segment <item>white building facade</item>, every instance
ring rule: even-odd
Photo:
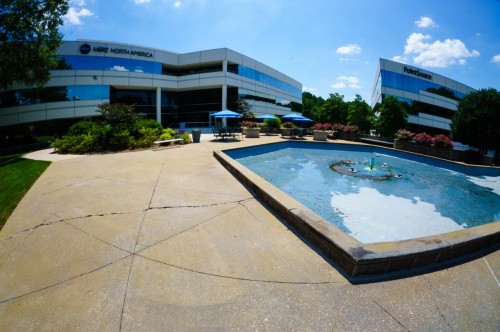
[[[476,90],[454,80],[423,69],[418,68],[405,64],[384,59],[380,59],[379,65],[372,93],[372,99],[371,106],[375,107],[377,103],[381,103],[384,97],[389,96],[394,96],[399,100],[408,104],[408,123],[414,127],[422,131],[426,130],[431,131],[450,131],[450,123],[459,101],[467,94]]]
[[[6,91],[0,91],[0,127],[62,119],[78,119],[96,117],[97,105],[104,102],[133,104],[146,118],[154,118],[165,126],[174,128],[209,127],[213,125],[212,113],[225,109],[237,110],[237,99],[245,99],[251,107],[251,111],[258,115],[267,113],[285,115],[292,111],[301,112],[302,96],[302,84],[290,77],[247,56],[226,48],[202,51],[183,54],[128,44],[87,40],[64,41],[58,52],[61,58],[59,69],[53,71],[49,82],[42,88],[16,86]]]

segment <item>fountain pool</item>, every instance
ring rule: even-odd
[[[222,154],[216,153],[217,158],[253,190],[264,195],[266,201],[303,233],[315,233],[318,238],[310,240],[318,244],[324,251],[340,249],[342,256],[347,255],[354,267],[365,261],[383,262],[384,267],[375,269],[378,273],[437,262],[447,256],[438,254],[443,249],[458,248],[458,244],[478,241],[498,245],[500,236],[500,194],[500,169],[495,168],[467,166],[389,149],[371,146],[329,143],[297,142],[284,142],[237,149],[227,150]],[[372,267],[366,270],[350,267],[346,268],[354,274],[372,273]],[[287,194],[269,198],[269,193],[275,193],[273,186]],[[395,256],[408,258],[404,264],[393,261]],[[424,264],[421,253],[431,253],[432,258],[427,257],[428,262]],[[257,181],[247,181],[256,175]],[[294,214],[289,218],[285,217],[289,213]]]
[[[415,160],[404,158],[402,154],[394,151],[363,146],[349,145],[337,146],[330,144],[328,149],[323,145],[298,143],[290,146],[257,147],[228,151],[227,154],[257,174],[323,217],[348,234],[363,243],[397,241],[449,232],[500,220],[500,177],[493,175],[491,170],[475,169],[476,175],[460,173],[464,170],[451,163],[438,163],[434,160],[421,158]]]

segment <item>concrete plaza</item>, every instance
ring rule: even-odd
[[[213,150],[259,144],[281,140],[277,135],[239,141],[215,142],[210,135],[202,135],[202,141],[182,147],[102,155],[68,156],[49,155],[46,151],[29,154],[30,158],[54,161],[20,203],[0,233],[0,331],[188,331],[192,330],[213,331],[228,330],[317,331],[500,331],[500,251],[461,264],[416,276],[364,283],[352,283],[333,262],[326,259],[263,205],[213,157]]]

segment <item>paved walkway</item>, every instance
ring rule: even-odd
[[[213,142],[203,134],[201,143],[155,151],[145,151],[73,157],[36,154],[30,157],[41,159],[49,157],[54,161],[20,203],[0,233],[0,331],[154,331],[219,330],[328,331],[498,331],[500,326],[500,251],[451,268],[403,279],[354,285],[342,275],[336,267],[304,243],[215,160],[211,154],[214,149],[243,146],[282,139],[275,137],[264,137],[236,142]]]

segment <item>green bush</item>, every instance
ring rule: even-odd
[[[187,144],[191,142],[191,140],[190,136],[188,132],[185,132],[181,134],[180,133],[179,138],[183,138],[184,140],[184,144]]]
[[[151,119],[144,119],[134,124],[133,128],[131,130],[131,135],[135,137],[136,139],[144,135],[141,133],[141,129],[145,128],[150,129],[156,132],[156,136],[158,137],[162,134],[164,130],[161,124],[156,121],[157,120]]]
[[[71,126],[68,131],[67,135],[73,136],[84,135],[82,134],[87,134],[94,131],[98,125],[96,123],[88,121],[79,121]]]

